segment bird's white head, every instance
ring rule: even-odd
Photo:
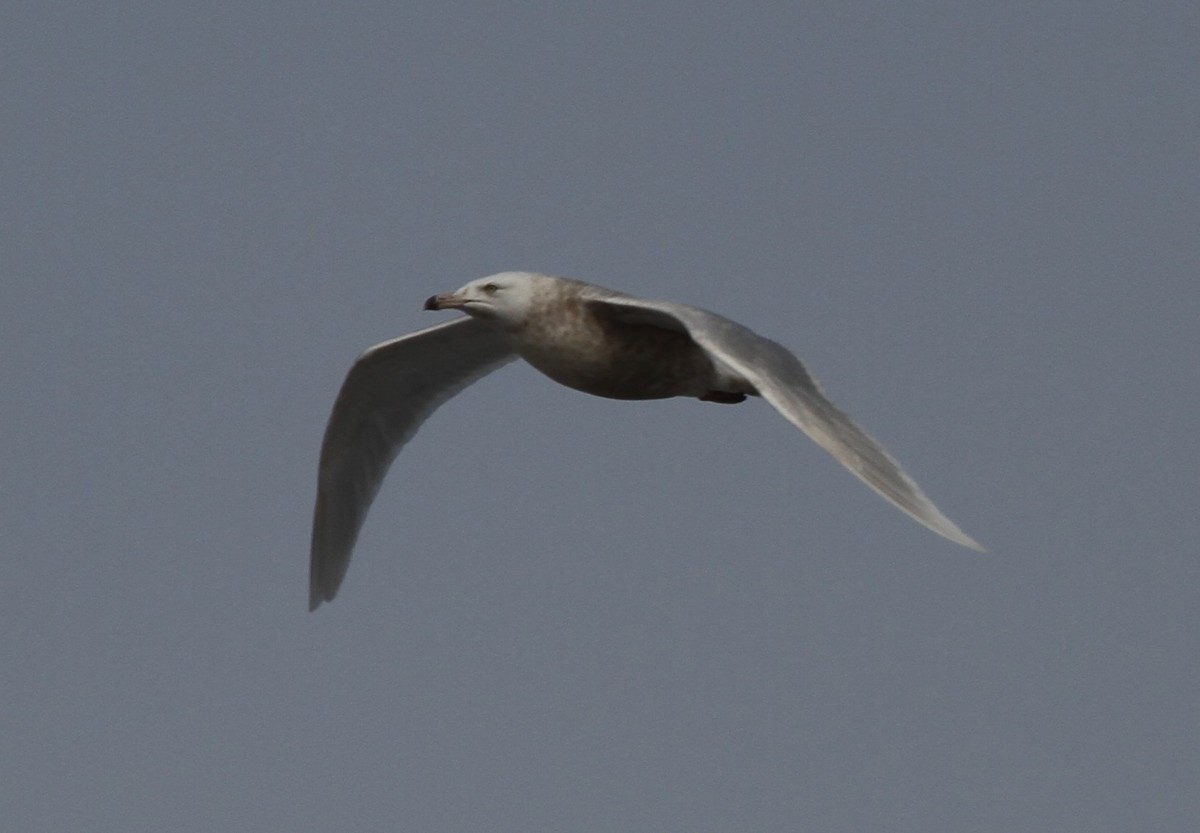
[[[424,309],[429,310],[459,309],[474,317],[491,321],[501,327],[514,328],[522,326],[533,307],[538,288],[542,282],[554,280],[543,275],[524,272],[504,272],[475,280],[451,293],[435,295],[426,300]]]

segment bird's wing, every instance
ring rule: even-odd
[[[330,415],[321,448],[310,557],[310,610],[334,598],[348,567],[352,549],[369,508],[392,461],[426,418],[440,405],[478,379],[516,357],[496,331],[470,318],[462,318],[372,346],[357,359],[345,378]]]
[[[955,542],[980,551],[984,549],[940,511],[884,448],[831,402],[801,362],[787,349],[722,316],[682,304],[647,300],[618,294],[589,298],[587,304],[622,320],[684,331],[718,364],[725,366],[751,383],[768,403],[879,494],[929,528]]]

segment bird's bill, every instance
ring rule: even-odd
[[[424,304],[424,310],[430,310],[459,309],[464,307],[466,302],[455,293],[445,293],[431,296]]]

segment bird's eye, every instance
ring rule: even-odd
[[[488,283],[482,286],[483,292],[487,294],[493,294],[498,291],[499,288],[497,284],[493,283]]]

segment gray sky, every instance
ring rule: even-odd
[[[8,4],[3,25],[0,220],[4,580],[0,816],[20,831],[405,830],[434,831],[1194,831],[1200,821],[1198,632],[1200,255],[1200,8],[1194,3],[666,3],[374,4],[334,10],[319,4]],[[447,318],[420,310],[426,296],[504,268],[547,271],[717,310],[797,350],[836,401],[885,443],[947,514],[993,551],[983,557],[943,541],[879,499],[763,404],[612,403],[564,390],[525,367],[506,368],[441,409],[400,457],[374,507],[339,599],[307,614],[307,548],[319,437],[342,375],[363,347]]]

